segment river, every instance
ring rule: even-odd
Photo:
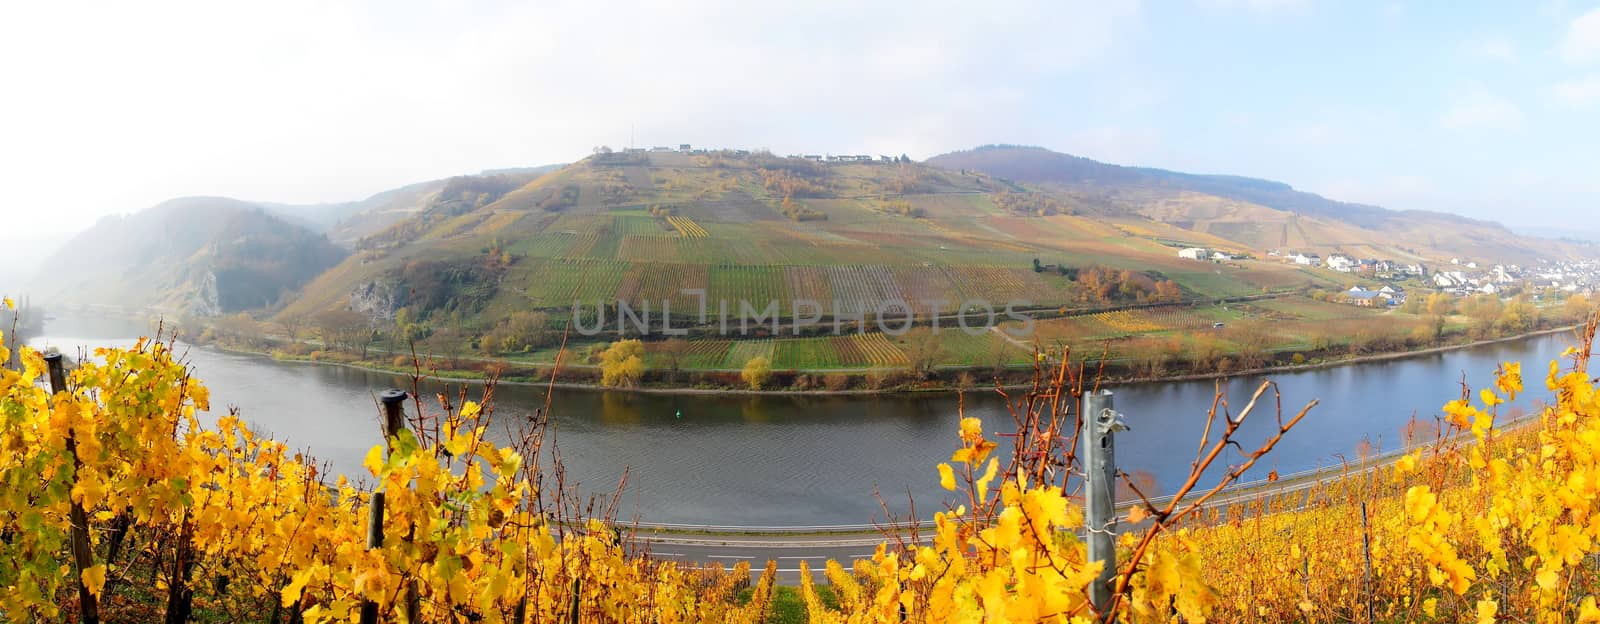
[[[942,499],[934,464],[947,460],[956,443],[958,399],[950,394],[822,397],[640,394],[558,389],[551,399],[557,439],[571,480],[590,493],[612,491],[626,466],[632,470],[621,514],[648,522],[771,526],[864,524],[882,516],[872,490],[876,483],[896,513],[905,512],[907,489],[915,496],[919,516],[929,517]],[[1402,445],[1402,432],[1414,415],[1431,424],[1441,405],[1459,396],[1462,377],[1475,388],[1488,384],[1499,361],[1521,361],[1530,391],[1506,409],[1527,409],[1547,394],[1542,382],[1548,363],[1572,343],[1570,334],[1562,333],[1394,360],[1362,363],[1271,376],[1281,387],[1286,418],[1312,398],[1321,402],[1251,474],[1258,479],[1271,469],[1285,474],[1353,459],[1364,441],[1378,451]],[[362,476],[361,458],[379,439],[374,393],[403,382],[395,376],[327,365],[282,362],[192,346],[186,358],[211,391],[214,415],[235,406],[253,426],[331,463],[335,470]],[[1130,429],[1117,435],[1117,458],[1124,472],[1148,472],[1164,494],[1186,477],[1215,387],[1211,380],[1122,385],[1111,389]],[[145,328],[139,324],[84,318],[57,318],[31,343],[56,346],[71,354],[79,345],[126,346]],[[543,388],[504,385],[496,390],[494,435],[505,439],[505,430],[545,403]],[[966,394],[966,415],[983,418],[990,431],[1004,430],[1011,421],[1003,402],[989,390]],[[1270,409],[1246,421],[1240,442],[1251,448],[1276,429]],[[1242,407],[1260,380],[1252,377],[1232,380],[1225,387],[1236,408]],[[1238,462],[1241,455],[1230,450],[1223,461]]]

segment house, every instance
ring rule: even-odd
[[[1341,272],[1351,272],[1355,264],[1354,260],[1345,255],[1332,255],[1327,260],[1327,264],[1328,268]]]
[[[1209,258],[1210,254],[1210,250],[1203,248],[1193,247],[1195,248],[1187,248],[1183,249],[1178,252],[1179,257],[1194,260],[1205,260]]]
[[[1210,258],[1215,261],[1224,261],[1233,259],[1232,255],[1226,252],[1220,251],[1215,251],[1210,254]]]
[[[1401,305],[1405,303],[1407,296],[1405,290],[1397,286],[1391,285],[1385,285],[1377,291],[1379,296],[1388,301],[1390,305]]]
[[[1309,254],[1297,253],[1289,257],[1296,265],[1319,266],[1321,263],[1321,258],[1316,254]]]
[[[1492,283],[1486,283],[1477,290],[1480,292],[1492,295],[1497,294],[1501,289]]]
[[[1433,273],[1432,282],[1437,286],[1443,288],[1448,288],[1463,287],[1473,282],[1460,271],[1441,271]]]
[[[1363,306],[1374,306],[1380,299],[1380,292],[1368,290],[1358,285],[1353,287],[1345,293],[1348,302],[1354,305]]]

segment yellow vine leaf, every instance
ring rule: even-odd
[[[81,573],[81,578],[84,585],[90,593],[99,598],[104,586],[107,572],[105,564],[97,564],[85,569]]]
[[[1477,624],[1494,624],[1496,621],[1496,614],[1498,609],[1498,605],[1497,601],[1489,600],[1479,600],[1476,605]]]

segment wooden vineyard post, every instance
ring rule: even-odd
[[[403,403],[408,397],[406,392],[396,389],[386,389],[378,395],[384,411],[383,431],[385,439],[385,457],[393,454],[395,437],[405,428]],[[383,547],[383,522],[385,502],[384,494],[381,489],[372,493],[371,497],[367,530],[367,545],[369,549]],[[377,603],[370,601],[363,601],[360,610],[360,624],[375,624],[378,620],[378,612]],[[405,607],[408,621],[416,623],[417,611],[417,593],[414,585],[409,585],[407,593]]]
[[[89,542],[87,513],[80,502],[72,501],[69,511],[69,517],[71,525],[70,544],[77,573],[76,578],[79,599],[80,619],[85,624],[99,624],[97,597],[83,583],[82,573],[94,564]],[[65,378],[62,356],[59,352],[43,356],[47,366],[52,396],[68,391]],[[67,441],[68,452],[73,458],[75,471],[79,463],[74,438],[69,434]]]

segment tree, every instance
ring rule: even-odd
[[[908,371],[915,379],[922,380],[926,379],[933,370],[938,361],[944,356],[944,352],[936,336],[929,332],[915,335],[909,339],[905,350],[908,363],[907,367]]]
[[[1173,280],[1163,280],[1156,283],[1155,293],[1159,301],[1166,302],[1178,302],[1182,300],[1182,292],[1179,286]]]
[[[767,382],[771,375],[771,367],[768,358],[759,355],[747,361],[741,372],[741,377],[752,390],[758,390]]]
[[[247,313],[240,312],[236,314],[217,318],[213,324],[216,331],[225,342],[248,348],[257,348],[263,340],[263,334],[260,327]]]
[[[306,320],[304,316],[284,314],[278,318],[277,323],[290,342],[294,342],[298,339],[299,331],[305,324]]]
[[[1563,306],[1563,316],[1570,319],[1576,319],[1581,320],[1586,318],[1595,311],[1595,308],[1588,298],[1583,295],[1575,294],[1567,299]]]
[[[1427,345],[1437,344],[1443,338],[1445,327],[1445,321],[1444,317],[1435,315],[1426,315],[1423,320],[1423,324],[1416,328],[1414,335],[1422,344]]]
[[[480,342],[479,349],[488,354],[525,352],[550,344],[553,338],[559,337],[547,330],[547,317],[543,312],[519,311],[502,320],[500,324],[484,335]]]
[[[460,358],[469,346],[467,337],[460,329],[453,327],[443,327],[430,332],[417,347],[420,352],[432,357],[441,359],[447,368],[457,368]]]
[[[689,343],[685,339],[673,337],[659,344],[658,351],[666,362],[670,372],[669,382],[676,383],[677,377],[683,359],[689,352]]]
[[[317,315],[315,323],[324,348],[337,350],[354,351],[356,347],[363,346],[367,341],[363,338],[370,338],[368,331],[368,319],[365,315],[349,310],[329,310]]]
[[[643,360],[644,350],[642,342],[636,339],[613,342],[601,355],[602,386],[611,387],[632,387],[637,385],[645,369]]]
[[[1453,313],[1455,308],[1455,302],[1450,296],[1444,293],[1432,293],[1426,298],[1426,302],[1423,308],[1426,314],[1434,316],[1445,316]]]
[[[1528,331],[1537,325],[1539,313],[1536,307],[1525,297],[1519,297],[1504,306],[1499,317],[1496,321],[1496,329],[1504,334],[1514,334]]]

